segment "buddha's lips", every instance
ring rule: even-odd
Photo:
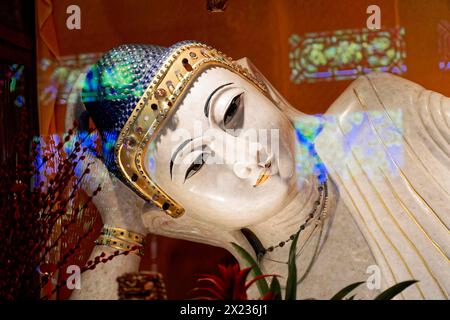
[[[270,176],[269,171],[270,170],[264,170],[258,178],[254,186],[255,187],[261,185],[268,180]]]
[[[263,184],[264,183],[269,179],[271,170],[270,171],[271,163],[272,162],[269,162],[264,169],[260,174],[255,184],[254,183],[254,187],[256,187]]]

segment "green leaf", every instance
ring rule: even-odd
[[[253,267],[251,272],[254,277],[261,276],[262,276],[262,272],[257,263],[249,253],[243,248],[237,244],[232,242],[233,243],[231,243],[234,248],[247,263],[249,267]],[[257,281],[256,284],[261,297],[264,297],[269,291],[269,287],[266,280],[264,278]]]
[[[351,284],[342,289],[331,298],[330,300],[341,300],[348,294],[352,291],[359,286],[365,282],[357,282],[352,284]]]
[[[276,276],[272,274],[269,275],[262,275],[254,277],[251,281],[247,282],[245,286],[246,290],[254,283],[260,280],[261,279],[263,279],[269,277]]]
[[[410,281],[405,281],[398,283],[382,292],[378,296],[373,299],[375,300],[390,300],[398,294],[400,293],[413,284],[419,282],[416,280],[408,280]]]
[[[296,259],[296,247],[300,231],[298,231],[295,236],[293,240],[290,248],[288,264],[288,276],[286,286],[286,291],[285,300],[296,300],[297,282],[297,271],[295,257]]]
[[[271,282],[269,291],[273,293],[274,295],[274,300],[282,300],[281,289],[281,288],[280,284],[276,276],[274,276]]]

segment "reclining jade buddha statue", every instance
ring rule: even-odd
[[[104,153],[102,161],[92,158],[95,168],[86,186],[87,192],[101,184],[104,188],[94,199],[105,225],[92,254],[132,251],[83,274],[81,289],[73,292],[72,299],[117,299],[116,278],[124,273],[138,271],[145,234],[151,233],[213,245],[229,250],[244,267],[245,263],[230,243],[236,243],[253,254],[265,274],[277,274],[286,278],[289,249],[295,234],[299,232],[296,257],[298,276],[298,298],[329,298],[340,289],[351,283],[371,278],[372,282],[357,294],[362,298],[371,298],[384,289],[404,280],[420,280],[399,295],[398,299],[448,299],[450,284],[450,238],[449,234],[450,190],[450,99],[402,78],[385,73],[375,73],[361,76],[346,89],[323,115],[306,115],[292,107],[246,58],[234,61],[216,49],[193,41],[178,43],[169,48],[147,45],[123,45],[109,51],[87,74],[81,95],[83,103],[102,136]]]

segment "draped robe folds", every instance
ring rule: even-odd
[[[419,85],[390,74],[376,73],[358,78],[333,104],[324,116],[325,126],[316,141],[316,149],[328,170],[330,176],[338,186],[339,193],[368,243],[381,273],[381,290],[401,281],[414,279],[420,281],[406,290],[402,296],[407,299],[448,299],[450,286],[450,237],[448,228],[450,220],[450,99],[438,93],[424,89]]]

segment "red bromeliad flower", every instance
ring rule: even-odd
[[[197,280],[199,282],[205,282],[209,285],[195,288],[191,291],[204,291],[205,293],[209,293],[209,296],[202,296],[195,298],[201,300],[248,300],[247,293],[247,289],[257,281],[267,277],[272,277],[275,275],[262,275],[258,276],[246,283],[246,279],[252,268],[251,267],[240,270],[238,263],[228,266],[218,265],[220,275],[208,274],[200,274]],[[274,298],[274,294],[270,292],[260,299],[264,300],[270,300]]]

